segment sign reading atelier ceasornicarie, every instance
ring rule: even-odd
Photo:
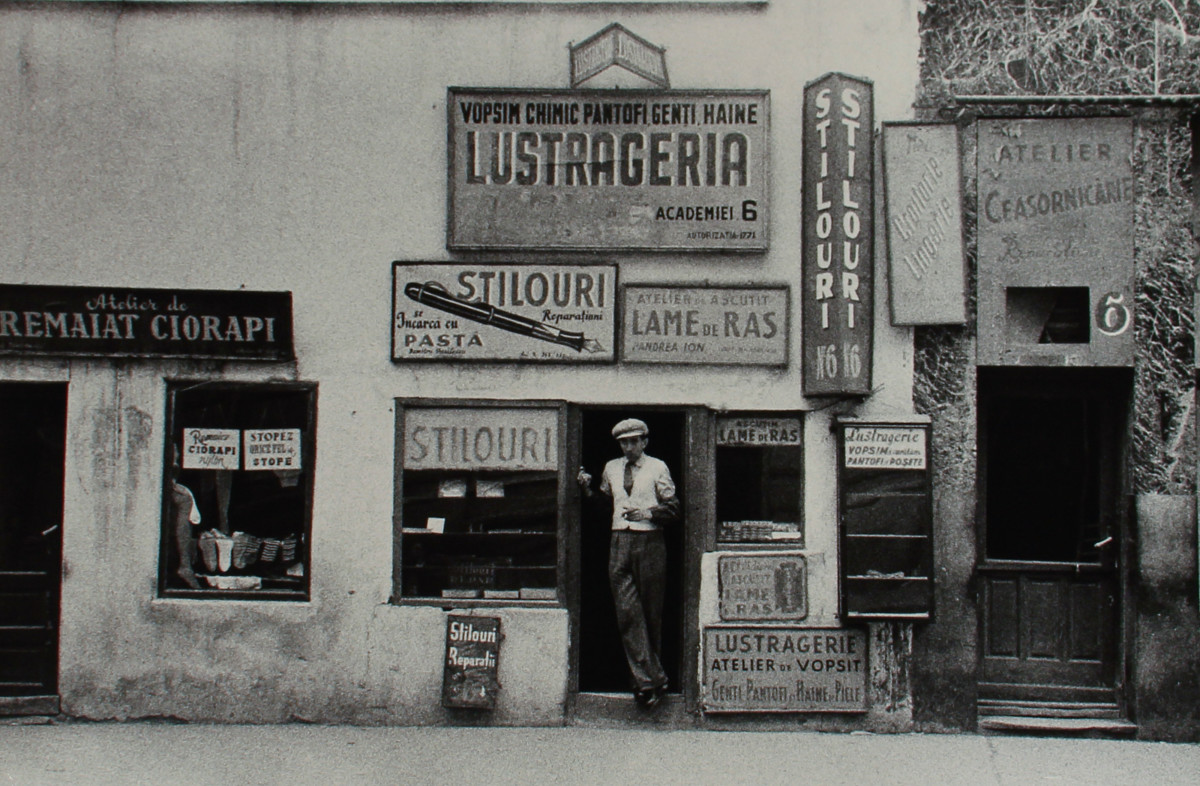
[[[448,246],[452,249],[503,249],[761,251],[767,250],[768,215],[769,93],[765,91],[541,91],[451,87],[448,96],[449,126],[449,196]]]
[[[706,712],[741,711],[779,712],[862,712],[866,710],[867,645],[865,633],[857,629],[821,629],[718,626],[704,628],[704,651],[702,683],[702,707]]]
[[[615,356],[617,274],[615,265],[536,265],[408,263],[396,262],[393,267],[393,296],[392,361],[453,360],[506,360],[526,362],[611,362]]]
[[[623,288],[622,309],[622,359],[627,362],[692,364],[786,366],[788,358],[789,290],[786,286],[768,287],[720,287],[653,285],[628,285]]]
[[[1129,118],[1079,118],[1075,119],[987,119],[978,123],[978,293],[979,363],[996,365],[1047,364],[1114,366],[1132,365],[1134,352],[1134,290],[1132,122]]]
[[[109,288],[25,285],[0,285],[0,354],[221,358],[286,361],[294,359],[291,292],[276,292]]]
[[[805,395],[869,394],[872,362],[873,293],[873,88],[871,82],[834,73],[806,85],[804,93],[802,312],[803,387]]]

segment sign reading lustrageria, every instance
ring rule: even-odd
[[[507,249],[763,251],[767,250],[769,93],[765,91],[549,91],[455,88],[449,89],[449,195],[448,246],[453,249]]]

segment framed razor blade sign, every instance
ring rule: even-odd
[[[542,265],[394,262],[393,271],[392,362],[425,361],[503,361],[563,363],[612,363],[615,359],[617,272],[616,265]]]

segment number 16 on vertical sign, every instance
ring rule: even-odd
[[[857,378],[861,375],[862,367],[862,355],[860,345],[856,342],[843,342],[841,346],[841,357],[839,361],[838,344],[826,344],[817,346],[817,380],[836,379],[842,371],[849,378]]]

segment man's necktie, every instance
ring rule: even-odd
[[[633,465],[627,461],[624,467],[624,490],[628,496],[632,493],[634,483],[633,476]]]

